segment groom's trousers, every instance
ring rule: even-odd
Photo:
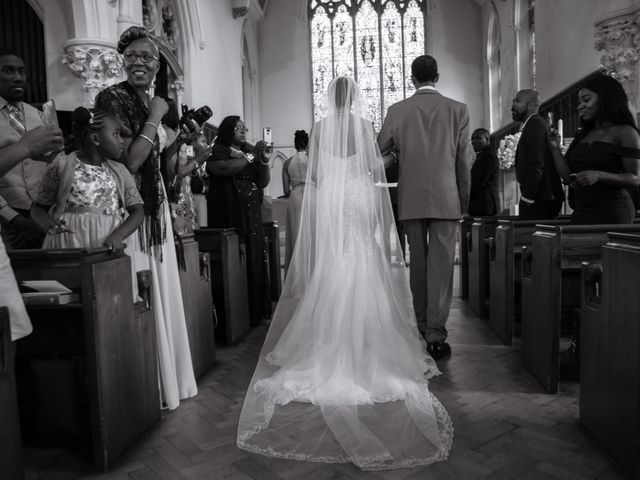
[[[411,219],[403,222],[409,245],[410,253],[410,284],[413,297],[413,302],[419,330],[424,334],[427,342],[441,342],[447,339],[446,321],[449,315],[452,296],[456,238],[459,220],[429,219]]]

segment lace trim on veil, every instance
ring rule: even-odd
[[[437,422],[438,432],[442,441],[442,448],[430,456],[423,458],[414,457],[406,458],[394,462],[391,455],[378,455],[355,458],[346,455],[332,456],[319,456],[292,452],[284,453],[271,447],[261,448],[246,441],[267,427],[274,411],[275,404],[270,402],[265,403],[265,421],[252,429],[239,435],[236,443],[238,447],[251,452],[264,455],[269,457],[318,463],[353,463],[363,470],[373,471],[424,466],[447,459],[452,445],[454,433],[453,424],[445,408],[440,402],[426,387],[422,393],[428,396],[433,406]]]

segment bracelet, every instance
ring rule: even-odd
[[[146,121],[144,125],[148,125],[147,124],[151,125],[156,128],[157,131],[158,128],[158,124],[152,123],[154,122]]]
[[[147,141],[153,146],[155,142],[150,138],[147,136],[143,134],[142,134],[137,135],[141,138],[142,138]]]
[[[61,233],[57,231],[60,229],[60,225],[54,223],[48,227],[45,233],[48,235],[53,236],[54,234]]]

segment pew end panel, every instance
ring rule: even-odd
[[[513,243],[514,233],[513,222],[507,221],[499,221],[496,229],[490,256],[489,269],[490,293],[490,305],[489,324],[492,330],[505,345],[512,345],[514,338],[514,325],[513,321],[514,315],[514,262]]]
[[[23,365],[25,393],[49,391],[59,400],[50,402],[27,398],[20,405],[28,412],[34,412],[35,435],[64,434],[90,438],[94,466],[100,470],[108,470],[139,438],[159,421],[160,413],[155,322],[152,307],[142,302],[134,306],[130,257],[123,254],[110,256],[106,248],[22,251],[9,251],[16,278],[20,280],[55,280],[80,293],[80,302],[65,305],[27,306],[35,328],[33,333],[18,342],[18,353]],[[50,373],[63,380],[62,384],[46,378]]]
[[[490,282],[489,278],[490,256],[490,244],[489,237],[493,236],[498,222],[497,217],[480,217],[475,218],[471,226],[471,247],[468,252],[468,295],[470,307],[474,313],[483,319],[488,318],[489,310],[487,303],[489,296]]]
[[[556,318],[556,312],[559,312],[561,303],[561,276],[558,269],[548,267],[559,262],[558,252],[561,246],[561,234],[552,228],[548,230],[539,230],[533,234],[531,246],[522,246],[522,265],[521,270],[522,292],[522,356],[523,364],[539,382],[547,393],[557,393],[559,376],[558,354],[560,335],[560,325]]]
[[[515,328],[514,322],[521,317],[521,256],[522,246],[531,246],[531,239],[537,225],[542,223],[538,220],[517,220],[499,219],[494,235],[494,243],[489,245],[491,249],[496,249],[491,255],[489,279],[490,285],[490,325],[493,330],[506,345],[511,345],[517,332]],[[553,220],[545,220],[544,225],[566,225],[570,220],[564,216]]]
[[[15,347],[11,339],[11,332],[9,314],[7,307],[0,307],[0,432],[0,471],[6,480],[24,480],[24,473],[22,459],[22,443],[18,409],[14,359]]]
[[[468,299],[469,280],[468,279],[468,258],[470,246],[471,234],[471,225],[473,222],[473,218],[469,217],[464,217],[460,222],[459,251],[459,262],[460,266],[459,271],[460,293],[460,298],[464,299]]]
[[[280,253],[280,229],[277,221],[263,222],[263,234],[267,243],[270,296],[271,300],[277,302],[280,297],[282,287]]]
[[[211,285],[214,304],[218,306],[216,310],[218,323],[215,329],[215,339],[230,345],[237,344],[248,333],[250,325],[246,263],[246,256],[244,245],[240,241],[235,229],[200,228],[194,232],[201,252],[209,253],[211,264]]]
[[[584,265],[582,271],[582,307],[583,323],[581,352],[582,356],[582,373],[580,397],[580,422],[594,438],[632,478],[640,478],[640,291],[637,280],[640,273],[640,235],[621,234],[611,233],[607,244],[602,249],[602,267],[595,265]]]
[[[560,361],[559,348],[562,318],[569,312],[580,314],[580,281],[581,265],[584,260],[596,264],[601,261],[602,247],[607,243],[608,237],[607,233],[613,231],[625,233],[640,233],[640,224],[617,225],[538,225],[533,237],[530,251],[533,251],[532,260],[529,252],[526,259],[523,247],[522,310],[522,339],[523,361],[525,365],[541,383],[548,393],[557,393]],[[575,338],[579,338],[579,320],[574,330]],[[579,350],[575,360],[575,365],[579,365]],[[528,266],[532,266],[527,277]]]
[[[214,330],[215,322],[212,294],[210,266],[210,254],[200,252],[199,245],[193,234],[181,235],[186,267],[186,271],[179,270],[181,290],[187,326],[187,330],[194,373],[196,378],[200,377],[215,364],[216,358]]]

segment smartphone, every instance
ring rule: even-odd
[[[55,104],[54,100],[51,99],[43,104],[43,122],[45,126],[52,128],[59,128],[59,124],[58,122]]]
[[[263,141],[267,143],[268,144],[272,144],[272,131],[271,127],[264,127],[263,130]]]

